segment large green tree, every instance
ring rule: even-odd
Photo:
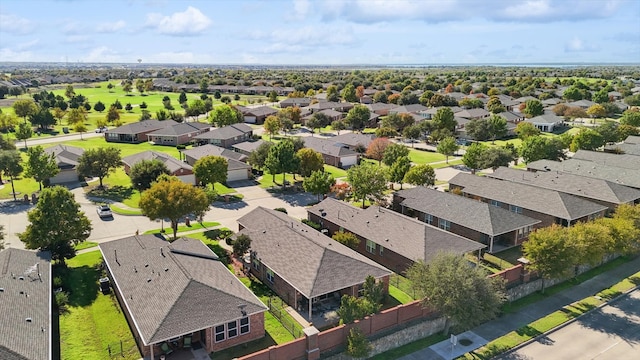
[[[443,107],[438,109],[436,113],[433,117],[432,122],[436,129],[448,129],[451,133],[455,132],[455,127],[457,126],[457,122],[455,119],[453,111],[448,107]]]
[[[411,162],[408,157],[404,156],[397,159],[391,166],[388,171],[389,176],[389,180],[392,182],[400,183],[400,187],[402,190],[405,175],[407,174],[411,167]]]
[[[453,137],[446,137],[439,142],[437,146],[437,152],[441,154],[445,155],[446,161],[447,165],[448,163],[448,157],[454,155],[457,150],[459,149],[459,145],[456,142],[455,138]]]
[[[157,180],[160,175],[165,174],[169,176],[170,172],[165,163],[157,159],[150,160],[143,160],[135,164],[131,167],[129,175],[133,188],[141,192],[150,188],[153,182]]]
[[[500,312],[500,306],[504,298],[504,284],[500,277],[489,278],[484,270],[478,266],[472,266],[464,257],[448,253],[438,253],[428,264],[423,261],[416,262],[407,270],[407,276],[412,282],[417,293],[420,297],[424,306],[437,310],[446,318],[445,327],[443,333],[448,334],[452,320],[460,328],[468,329],[493,318]]]
[[[99,177],[99,186],[103,188],[103,179],[118,168],[121,162],[120,149],[112,146],[104,147],[93,148],[85,150],[83,154],[78,160],[77,170],[80,175],[86,177]]]
[[[327,172],[319,171],[314,171],[309,177],[305,177],[303,181],[303,186],[304,190],[310,193],[317,195],[318,201],[320,201],[320,196],[328,193],[333,185],[335,184],[335,180],[331,174]]]
[[[543,286],[542,290],[544,293],[544,279],[549,279],[563,277],[569,275],[578,261],[577,256],[579,255],[565,228],[555,224],[551,226],[539,229],[529,235],[529,239],[523,243],[522,247],[523,255],[531,263],[527,266],[532,270],[536,271],[543,277]]]
[[[318,171],[322,171],[324,166],[324,160],[321,154],[312,149],[308,148],[304,148],[297,151],[296,155],[299,160],[299,165],[298,172],[301,176],[306,177],[310,176],[313,172]]]
[[[523,112],[526,116],[526,117],[530,118],[541,115],[544,113],[544,107],[542,103],[538,100],[536,99],[530,99],[525,102],[525,109],[524,107]]]
[[[33,136],[33,130],[31,126],[27,123],[26,122],[24,123],[20,123],[15,133],[15,136],[17,140],[24,140],[24,143],[26,149],[27,147],[27,141],[25,141]]]
[[[387,187],[386,177],[387,179],[386,169],[370,163],[365,162],[347,169],[347,178],[350,185],[351,185],[353,194],[356,199],[362,199],[362,205],[364,209],[366,198],[380,199],[384,191]]]
[[[575,153],[578,150],[589,150],[593,151],[605,144],[605,139],[600,133],[593,129],[582,129],[579,133],[574,136],[572,141],[570,145],[570,150]]]
[[[163,175],[147,190],[143,193],[139,201],[139,205],[144,214],[152,220],[161,219],[170,219],[174,240],[176,237],[178,224],[179,220],[186,216],[193,215],[197,217],[201,217],[209,209],[210,201],[204,190],[181,181],[175,177]]]
[[[557,160],[564,158],[564,145],[559,141],[552,141],[555,139],[547,139],[541,136],[530,136],[522,142],[520,149],[520,153],[525,163],[528,163],[542,159]]]
[[[74,246],[86,240],[90,235],[92,228],[90,221],[80,209],[80,205],[76,202],[72,193],[64,187],[54,186],[43,190],[34,209],[28,212],[28,219],[30,223],[24,232],[18,234],[19,239],[24,242],[27,249],[38,249],[51,252],[52,259],[64,263],[66,259],[72,258],[77,253]]]
[[[487,148],[484,144],[480,143],[473,143],[466,149],[465,153],[462,158],[464,165],[471,169],[473,175],[477,170],[482,168],[483,162],[482,164],[483,155]]]
[[[269,150],[274,144],[270,142],[264,142],[259,145],[255,151],[251,152],[248,159],[248,163],[253,167],[257,169],[263,169],[265,166],[265,162],[267,157],[269,153]]]
[[[404,157],[408,157],[410,150],[406,146],[396,143],[390,143],[384,150],[382,159],[382,163],[388,166],[392,166],[399,158]]]
[[[436,178],[434,169],[430,165],[426,164],[419,164],[411,167],[406,174],[403,181],[410,184],[417,186],[424,186],[426,187],[435,185]]]
[[[10,179],[14,201],[18,200],[17,199],[14,184],[14,179],[19,176],[23,172],[23,168],[21,164],[22,160],[20,153],[16,150],[0,150],[0,171],[4,176],[8,176]]]
[[[348,102],[357,102],[358,100],[357,96],[356,95],[356,90],[353,84],[347,84],[343,89],[341,94],[343,99],[344,100]]]
[[[56,124],[56,120],[50,110],[46,108],[39,108],[35,113],[30,116],[30,122],[34,125],[38,126],[41,129],[45,129],[51,126]]]
[[[194,173],[197,180],[205,186],[209,184],[213,186],[216,182],[222,184],[226,183],[227,179],[228,162],[225,158],[218,156],[205,156],[197,160],[194,166]]]
[[[263,125],[264,129],[269,135],[269,139],[272,140],[273,135],[280,133],[278,132],[283,128],[282,123],[280,119],[276,116],[271,115],[266,118]]]
[[[362,130],[368,122],[370,117],[370,110],[366,106],[362,105],[356,105],[349,111],[344,121],[352,130]]]
[[[515,133],[520,139],[525,140],[530,137],[540,135],[541,131],[536,126],[531,123],[523,121],[516,125]]]
[[[211,123],[219,127],[222,127],[234,124],[243,122],[243,117],[241,113],[236,109],[230,105],[224,105],[216,106],[210,113],[209,119]]]
[[[468,136],[472,139],[478,141],[485,141],[489,139],[491,135],[491,125],[487,119],[473,119],[465,125],[465,130]]]
[[[495,171],[498,167],[505,166],[505,167],[515,160],[513,153],[507,149],[503,148],[495,147],[486,149],[481,155],[480,160],[480,167],[484,169],[487,168],[491,168]]]
[[[53,177],[59,173],[59,168],[57,165],[54,154],[47,154],[41,146],[35,146],[27,150],[28,158],[25,171],[25,175],[33,178],[38,182],[40,191],[41,189],[44,182]]]
[[[286,173],[293,173],[298,169],[299,163],[299,159],[297,158],[293,142],[288,140],[284,140],[270,148],[266,159],[265,160],[265,166],[273,176],[274,183],[276,174],[283,173],[283,191],[286,186]]]
[[[501,116],[496,115],[492,115],[488,120],[490,127],[490,137],[493,143],[495,143],[495,140],[502,138],[506,136],[508,132],[507,122],[505,118]]]
[[[23,117],[26,123],[27,117],[34,115],[38,110],[38,108],[34,101],[30,99],[21,99],[16,101],[11,105],[14,110],[16,116]]]

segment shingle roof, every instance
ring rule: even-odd
[[[303,138],[305,145],[305,147],[310,148],[322,154],[338,157],[349,156],[357,155],[358,153],[353,150],[347,148],[338,143],[334,142],[334,140],[323,139],[314,137],[305,137]]]
[[[61,144],[55,144],[57,145],[44,149],[45,153],[54,155],[58,167],[74,167],[78,165],[78,159],[84,154],[84,149],[77,147],[70,146]]]
[[[630,135],[624,140],[624,143],[629,144],[640,144],[640,136],[636,136]]]
[[[607,145],[605,146],[605,150],[610,151],[621,152],[627,155],[631,155],[638,156],[640,155],[640,144],[626,143],[620,143],[622,144]]]
[[[606,180],[593,178],[560,172],[547,172],[543,171],[533,172],[508,168],[504,167],[500,167],[492,174],[486,176],[498,179],[511,181],[570,194],[585,198],[603,201],[615,204],[622,204],[631,202],[640,199],[640,190],[617,184]]]
[[[45,252],[36,252],[10,248],[0,251],[0,293],[0,359],[9,359],[48,360],[52,358],[51,298],[52,297],[50,255]]]
[[[261,145],[265,142],[264,141],[259,139],[260,140],[254,141],[247,141],[232,145],[232,148],[238,150],[244,151],[250,153],[254,151]]]
[[[178,123],[172,120],[166,120],[162,121],[154,120],[146,120],[144,121],[136,122],[120,126],[114,129],[108,130],[107,133],[124,134],[135,134],[162,129],[168,127],[178,124]]]
[[[529,122],[535,124],[535,123],[548,124],[554,124],[561,123],[565,120],[563,118],[558,116],[554,114],[544,114],[531,118],[526,119],[523,121]]]
[[[182,153],[187,156],[191,157],[197,160],[205,156],[220,156],[229,160],[244,161],[247,157],[246,155],[230,150],[217,146],[210,144],[205,144],[205,145],[194,147],[190,149],[186,150],[182,150]]]
[[[561,162],[546,160],[540,160],[527,164],[527,168],[539,171],[556,171],[610,181],[614,183],[620,184],[636,188],[640,188],[640,169],[632,169],[599,164],[591,161],[576,159],[569,159]]]
[[[417,113],[421,111],[427,110],[428,108],[420,104],[411,104],[409,105],[401,106],[393,108],[389,110],[389,113],[396,113],[400,114],[405,113]]]
[[[570,221],[604,211],[606,207],[572,195],[513,182],[509,182],[463,173],[459,173],[449,181],[450,185],[456,185],[462,187],[464,193],[489,199],[516,206]]]
[[[262,263],[276,273],[308,298],[329,293],[364,282],[365,278],[370,275],[377,278],[391,274],[389,270],[351,249],[308,226],[280,212],[262,207],[258,207],[239,219],[238,223],[245,227],[240,233],[246,234],[252,239],[251,248]]]
[[[352,206],[344,202],[332,198],[328,198],[309,208],[307,212],[320,216],[350,232],[372,241],[404,257],[415,261],[422,260],[429,262],[439,252],[451,252],[457,254],[462,254],[484,248],[484,245],[449,232],[440,229],[399,213],[376,206],[372,206],[364,210]]]
[[[471,118],[477,118],[489,116],[490,114],[487,110],[480,108],[474,108],[470,109],[464,109],[453,114],[458,117],[473,119]]]
[[[148,134],[150,136],[178,136],[198,132],[202,130],[210,127],[210,125],[201,123],[193,122],[184,122],[175,125],[156,130]]]
[[[267,106],[260,106],[258,107],[252,108],[248,108],[244,115],[265,116],[267,116],[275,114],[279,111],[275,109]]]
[[[414,188],[398,191],[397,195],[405,199],[401,205],[454,223],[490,236],[496,236],[540,223],[538,220],[485,203],[461,196],[419,186]]]
[[[211,130],[211,131],[200,134],[194,137],[194,139],[218,139],[223,140],[232,139],[238,136],[241,136],[252,132],[253,129],[248,125],[243,123],[239,123],[223,127]]]
[[[244,309],[248,315],[267,311],[266,306],[230,272],[217,258],[213,252],[198,240],[182,238],[170,243],[153,235],[140,235],[107,242],[100,244],[100,249],[114,281],[121,294],[125,306],[133,320],[132,326],[136,327],[146,345],[159,342],[243,317],[238,306],[247,305]]]
[[[138,153],[122,158],[122,163],[123,163],[131,168],[136,164],[144,160],[158,160],[165,164],[171,173],[175,173],[177,171],[181,169],[191,170],[193,169],[190,165],[172,157],[164,153],[153,151],[145,151]]]
[[[335,142],[346,145],[351,147],[355,147],[361,145],[366,148],[368,147],[375,137],[375,134],[351,133],[344,133],[336,136],[331,139]]]
[[[381,103],[377,102],[379,103],[368,104],[364,105],[372,112],[382,110],[389,110],[397,107],[399,106],[395,104],[385,103]]]

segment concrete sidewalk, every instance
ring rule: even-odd
[[[513,313],[507,314],[474,328],[470,332],[488,342],[492,341],[512,331],[516,330],[565,306],[593,295],[600,291],[613,285],[621,280],[634,274],[640,270],[640,256],[632,260],[604,273],[598,275],[582,283],[571,287],[533,304],[527,306]],[[398,360],[436,360],[449,359],[452,357],[437,355],[436,348],[450,346],[449,339],[442,342],[400,358]],[[465,348],[465,353],[481,347],[483,343],[478,343],[477,346]]]

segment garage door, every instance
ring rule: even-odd
[[[191,174],[189,175],[178,176],[178,180],[179,179],[185,183],[195,185],[195,175]]]
[[[235,170],[231,170],[227,172],[227,182],[237,181],[242,180],[247,180],[248,178],[248,171],[245,169],[239,169]]]
[[[56,184],[73,182],[77,182],[78,180],[78,175],[76,171],[74,170],[61,170],[56,176],[50,179],[50,183],[52,184]]]
[[[341,159],[341,162],[342,168],[347,168],[351,166],[357,165],[357,155],[355,155],[353,156],[342,157]]]
[[[256,121],[256,117],[254,116],[245,116],[244,118],[244,122],[247,123],[254,123],[255,125]]]

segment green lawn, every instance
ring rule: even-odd
[[[419,150],[414,149],[410,149],[409,154],[409,158],[413,163],[418,164],[427,164],[435,162],[443,161],[445,160],[445,156],[439,153]]]
[[[121,208],[113,205],[110,205],[112,212],[120,215],[131,216],[136,216],[143,215],[142,211],[141,210]]]
[[[438,164],[430,164],[430,166],[434,169],[436,169],[448,167],[455,165],[462,165],[463,163],[462,159],[457,159],[450,158],[448,163],[442,162],[436,163]]]
[[[283,174],[276,174],[275,179],[275,183],[273,179],[273,175],[265,171],[262,177],[258,180],[260,187],[265,188],[278,187],[282,187]],[[286,174],[286,179],[290,185],[286,186],[289,186],[294,183],[293,174]],[[298,181],[302,181],[302,178],[297,176]]]
[[[403,356],[408,355],[420,350],[428,347],[435,344],[447,339],[448,337],[441,334],[442,333],[438,333],[433,335],[399,347],[382,353],[374,356],[369,359],[372,360],[380,360],[397,359]]]
[[[104,295],[99,291],[98,280],[103,274],[94,267],[102,260],[100,251],[93,251],[73,257],[67,263],[69,267],[65,270],[54,269],[55,274],[63,276],[63,287],[69,294],[68,312],[60,316],[60,337],[61,359],[65,360],[86,359],[109,359],[107,348],[110,347],[119,353],[120,341],[123,341],[124,356],[117,358],[132,359],[139,359],[141,355],[138,350],[126,320],[114,295]]]
[[[183,232],[192,231],[202,229],[207,229],[213,227],[219,226],[221,224],[217,222],[204,222],[201,224],[196,221],[191,221],[190,226],[182,225],[178,226],[177,231],[178,233]],[[145,231],[144,234],[157,234],[161,232],[161,228]],[[170,232],[170,226],[164,228],[165,232]]]
[[[95,247],[99,246],[98,245],[98,243],[89,241],[84,241],[74,246],[75,250],[77,251]]]
[[[389,296],[392,297],[402,304],[406,304],[411,302],[415,300],[412,297],[396,287],[392,285],[389,285]]]
[[[345,178],[347,175],[347,171],[343,169],[329,165],[325,164],[324,167],[324,171],[330,173],[333,177],[335,179],[341,178]]]

